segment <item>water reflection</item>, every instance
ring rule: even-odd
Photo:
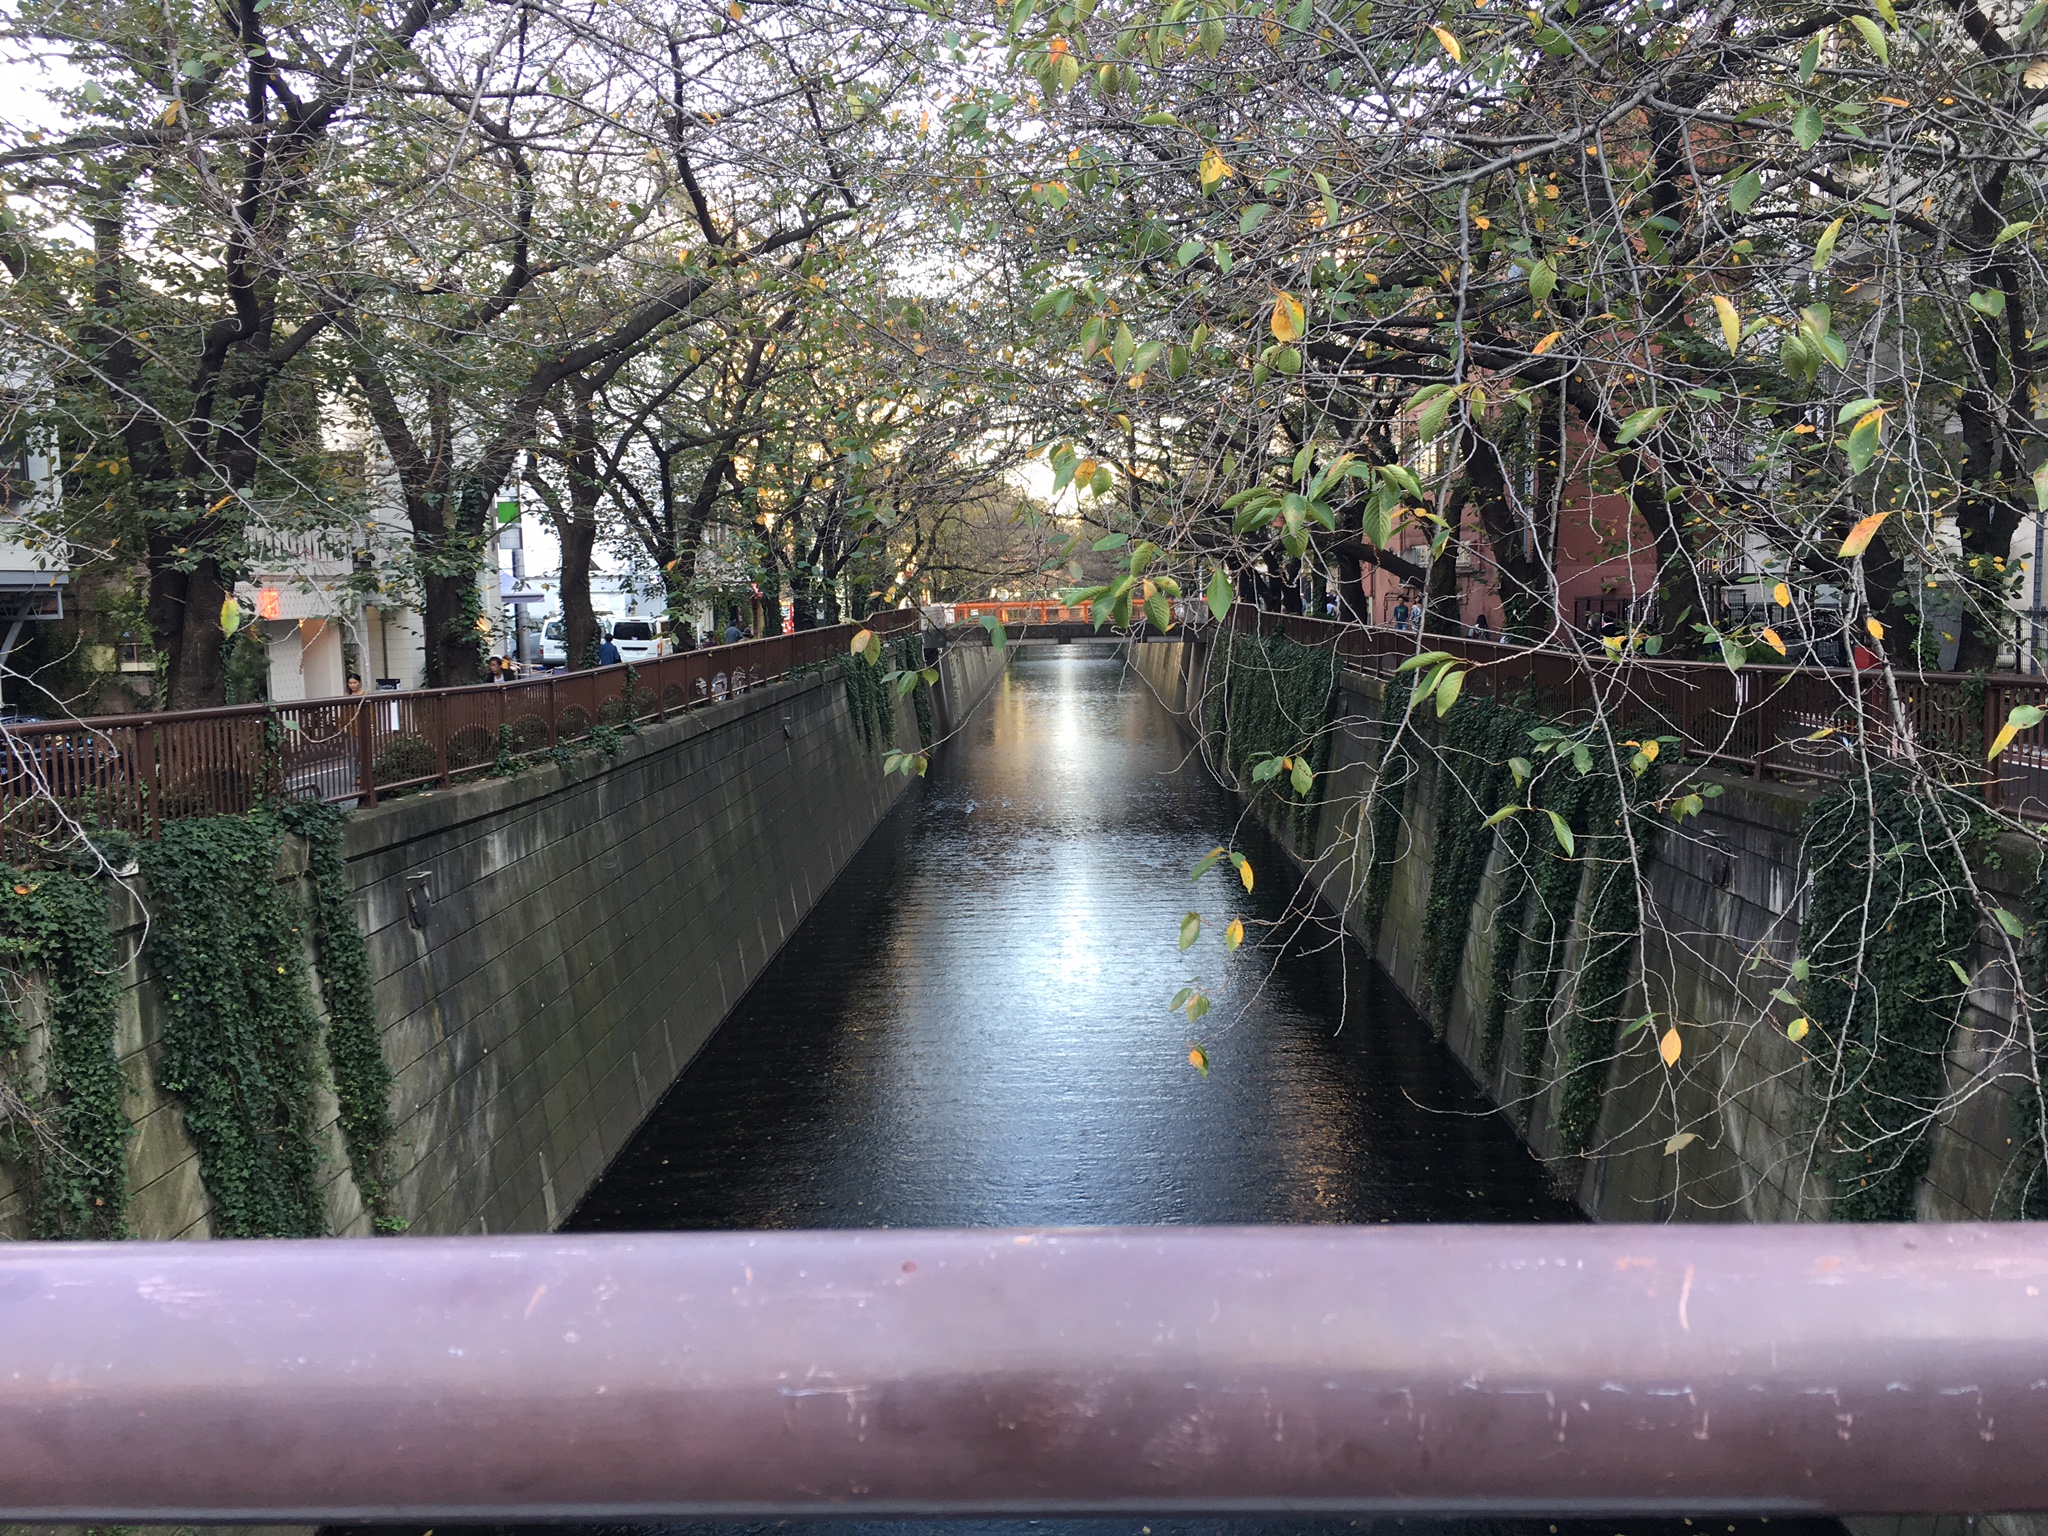
[[[1221,925],[1239,915],[1254,929],[1279,916],[1288,883],[1278,850],[1237,828],[1262,878],[1248,895],[1225,868],[1191,888],[1187,869],[1234,830],[1236,807],[1194,764],[1146,685],[1112,656],[1072,647],[1024,651],[989,703],[854,863],[570,1221],[579,1229],[937,1225],[1574,1219],[1530,1156],[1356,952],[1223,960]],[[1196,1030],[1213,1063],[1206,1081],[1186,1063],[1191,1031],[1164,1003],[1195,978],[1212,989],[1217,1008]],[[1175,947],[1180,918],[1194,906],[1210,929],[1185,957]]]

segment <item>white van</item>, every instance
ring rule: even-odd
[[[639,663],[670,653],[669,620],[664,616],[647,615],[619,618],[611,623],[610,638],[618,649],[622,662]]]

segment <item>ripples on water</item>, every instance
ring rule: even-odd
[[[1534,1160],[1356,949],[1286,957],[1270,968],[1247,950],[1225,962],[1221,926],[1240,915],[1254,934],[1280,915],[1291,884],[1283,858],[1199,767],[1142,680],[1110,653],[1068,647],[1024,650],[997,691],[848,869],[568,1223],[580,1229],[1575,1219]],[[1260,878],[1248,895],[1227,866],[1191,887],[1187,870],[1235,829]],[[1180,985],[1199,976],[1217,1004],[1194,1032],[1164,1005]],[[1181,916],[1194,907],[1211,926],[1186,956],[1175,948]],[[1212,1058],[1206,1081],[1186,1061],[1196,1037]]]
[[[1280,854],[1199,769],[1146,685],[1110,654],[1072,647],[1023,651],[996,692],[860,854],[567,1223],[572,1230],[1169,1223],[1577,1220],[1532,1158],[1398,996],[1378,985],[1358,949],[1223,962],[1219,929],[1234,914],[1254,928],[1278,918],[1292,884]],[[1284,1518],[730,1522],[660,1527],[669,1536],[743,1536],[787,1527],[798,1536],[1331,1536],[1370,1528],[1385,1536],[1840,1536],[1833,1522]],[[1206,1080],[1186,1063],[1191,1033],[1165,1000],[1196,975],[1214,991],[1217,1009],[1196,1029],[1213,1062]],[[1234,832],[1261,877],[1249,895],[1223,870],[1190,887],[1188,867]],[[1195,906],[1212,926],[1187,957],[1175,951],[1179,919]]]

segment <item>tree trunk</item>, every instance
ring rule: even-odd
[[[562,554],[561,588],[568,669],[581,669],[598,636],[590,590],[591,565],[596,531],[596,507],[601,487],[597,477],[598,448],[591,392],[572,384],[573,400],[568,454],[569,506],[558,520]]]

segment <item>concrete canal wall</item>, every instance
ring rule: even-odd
[[[1451,997],[1432,1011],[1431,1023],[1590,1216],[1603,1220],[1773,1221],[1822,1218],[1830,1195],[1808,1158],[1813,1137],[1805,1053],[1782,1033],[1788,1009],[1770,999],[1795,954],[1808,878],[1801,859],[1801,826],[1817,792],[1807,788],[1721,776],[1722,793],[1701,816],[1662,832],[1648,876],[1647,965],[1640,965],[1628,1017],[1650,1008],[1679,1021],[1688,1072],[1665,1073],[1649,1031],[1640,1031],[1610,1066],[1591,1155],[1565,1157],[1558,1145],[1556,1063],[1567,996],[1553,1005],[1546,1065],[1521,1062],[1512,1027],[1493,1065],[1483,1063],[1480,1011],[1490,990],[1491,939],[1501,871],[1490,865],[1471,913],[1461,970]],[[2013,992],[1992,933],[1980,933],[1968,968],[1974,981],[1964,1022],[1951,1042],[1947,1071],[1960,1104],[1933,1129],[1933,1160],[1916,1193],[1917,1213],[1926,1220],[1981,1219],[2012,1215],[2007,1167],[2014,1139],[2013,1092],[2023,1081],[2011,1040]],[[1373,678],[1340,672],[1334,752],[1312,835],[1300,843],[1276,829],[1274,839],[1308,876],[1325,905],[1359,934],[1365,881],[1354,828],[1379,763],[1381,686]],[[1436,764],[1422,751],[1407,795],[1385,914],[1372,952],[1404,996],[1422,1010],[1420,958],[1435,852]],[[1132,663],[1192,735],[1189,704],[1204,691],[1208,656],[1200,643],[1154,643],[1131,647]],[[2028,912],[2032,859],[2016,846],[1978,876],[2015,914]],[[1670,981],[1673,994],[1644,1001],[1642,974]],[[1664,1145],[1681,1126],[1699,1137],[1672,1156]],[[1530,1096],[1521,1085],[1529,1080],[1548,1085]]]
[[[509,776],[406,797],[348,817],[343,842],[371,969],[384,1054],[394,1073],[391,1213],[416,1233],[541,1231],[566,1215],[909,786],[906,776],[882,774],[882,747],[864,741],[841,680],[831,673],[761,687],[626,738],[612,760],[593,750]],[[203,1237],[211,1234],[209,1203],[178,1101],[159,1087],[161,1006],[146,939],[146,889],[113,889],[111,915],[123,979],[116,1034],[131,1122],[129,1227],[139,1237]],[[973,710],[995,683],[1008,655],[974,642],[947,652],[934,703],[941,732]],[[370,1229],[336,1130],[334,1095],[319,1095],[329,1230],[354,1235]],[[0,1163],[0,1237],[28,1235],[27,1200]],[[303,847],[289,837],[279,878],[304,890]],[[915,745],[919,727],[910,700],[895,700],[897,742]]]

